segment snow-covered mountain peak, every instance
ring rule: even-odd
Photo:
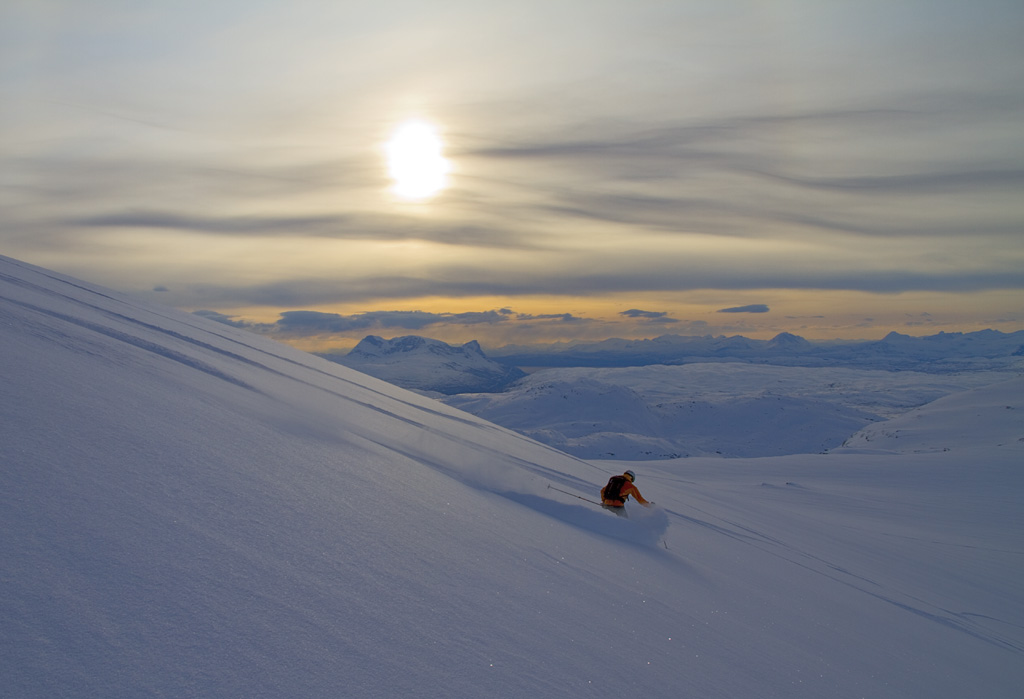
[[[453,346],[435,339],[413,335],[396,337],[388,340],[376,335],[370,335],[361,340],[347,355],[355,359],[372,359],[376,360],[386,357],[392,358],[396,361],[408,361],[413,354],[426,354],[473,359],[486,358],[478,342],[474,340],[459,346]]]
[[[401,336],[389,340],[372,335],[362,339],[347,355],[323,354],[326,358],[408,389],[445,394],[472,392],[492,392],[500,390],[526,375],[521,370],[490,360],[475,340],[459,346],[453,346],[438,340],[417,336]]]
[[[800,350],[808,350],[814,347],[812,344],[802,337],[787,332],[783,332],[778,334],[769,341],[767,347],[774,349],[785,349],[793,351]]]

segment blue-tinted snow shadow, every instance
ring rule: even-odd
[[[669,519],[665,511],[657,507],[646,508],[638,506],[630,509],[628,518],[618,516],[597,506],[584,506],[563,503],[536,495],[514,492],[500,492],[501,496],[560,521],[597,534],[637,544],[653,546],[658,544],[668,529]]]

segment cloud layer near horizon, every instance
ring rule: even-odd
[[[159,291],[158,300],[292,329],[333,326],[339,334],[371,327],[467,327],[474,316],[500,327],[503,305],[539,321],[588,318],[638,331],[661,323],[776,332],[812,322],[822,334],[876,323],[880,329],[941,308],[958,309],[933,322],[1024,326],[1024,205],[1019,194],[1024,183],[1024,9],[1003,1],[807,4],[742,2],[506,4],[384,2],[358,8],[302,2],[218,3],[198,20],[198,2],[129,8],[100,0],[85,5],[50,0],[1,8],[4,109],[0,114],[4,224],[0,236],[4,253],[122,289]],[[389,194],[381,146],[392,128],[411,116],[438,123],[453,167],[450,188],[427,204],[402,203]],[[564,338],[583,331],[578,323],[561,323]]]

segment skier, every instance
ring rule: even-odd
[[[624,505],[630,495],[634,496],[637,502],[647,507],[653,504],[643,498],[639,491],[633,483],[636,479],[633,470],[627,470],[622,475],[612,476],[601,492],[602,507],[620,516],[628,517]]]

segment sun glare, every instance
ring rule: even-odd
[[[399,126],[386,146],[389,173],[394,183],[393,192],[404,199],[420,200],[429,198],[437,194],[446,186],[447,174],[450,168],[449,162],[442,156],[443,144],[434,126],[421,121],[410,121]]]

